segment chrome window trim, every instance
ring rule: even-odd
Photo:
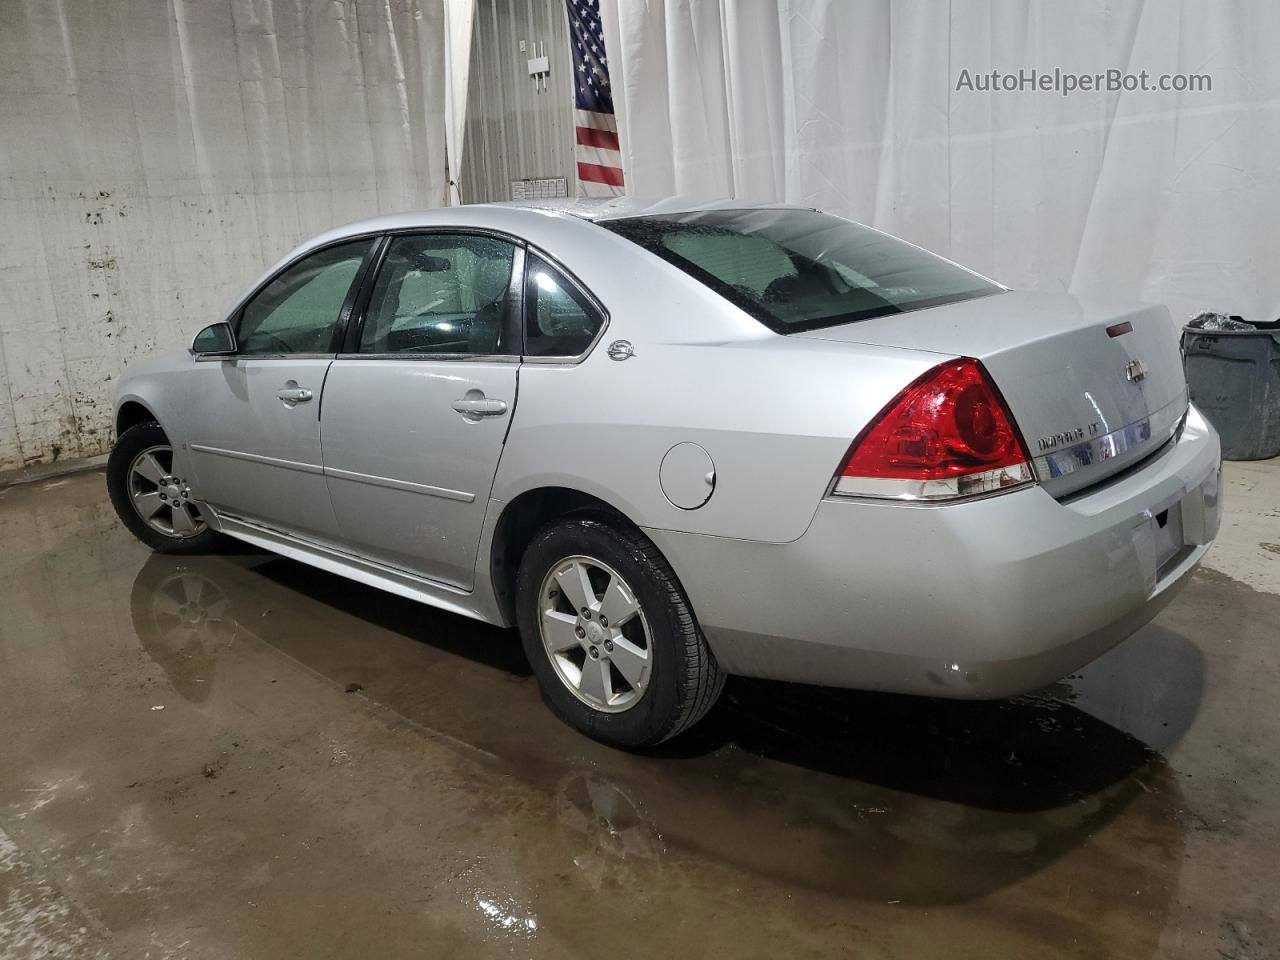
[[[336,355],[332,353],[275,353],[273,354],[234,354],[195,356],[195,362],[247,362],[265,360],[311,360],[334,359]]]
[[[336,355],[336,360],[403,360],[426,361],[467,362],[488,362],[517,364],[521,362],[520,356],[505,354],[461,354],[457,353],[441,354],[434,354],[418,352],[406,352],[404,353],[341,353]]]
[[[438,226],[423,225],[390,229],[382,231],[388,237],[398,237],[431,234],[478,235],[507,241],[519,247],[527,246],[527,241],[517,235],[498,229],[451,224]]]
[[[524,363],[529,364],[545,364],[569,366],[576,366],[586,360],[594,348],[594,342],[584,353],[576,356],[525,356]]]

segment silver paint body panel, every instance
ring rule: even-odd
[[[188,357],[191,368],[181,384],[186,394],[180,417],[181,443],[185,443],[192,475],[200,477],[199,496],[214,507],[276,526],[284,531],[330,543],[339,542],[340,536],[322,467],[319,400],[331,360],[327,358],[284,359],[266,358],[195,361]],[[275,394],[290,383],[313,391],[314,400],[289,406]]]
[[[1004,696],[1050,682],[1124,637],[1156,613],[1199,558],[1218,529],[1218,438],[1186,401],[1166,311],[1156,308],[1119,309],[1015,292],[788,337],[775,334],[689,276],[580,216],[582,211],[473,206],[380,218],[330,232],[293,252],[271,271],[314,247],[348,236],[439,227],[484,229],[522,238],[563,264],[608,310],[608,323],[586,357],[562,360],[331,357],[299,360],[162,358],[123,377],[117,403],[142,403],[165,428],[193,488],[224,532],[338,573],[481,620],[508,623],[490,578],[494,533],[505,508],[526,492],[558,486],[597,496],[644,529],[672,564],[722,665],[732,672],[827,684],[959,697]],[[1027,440],[1062,433],[1063,442],[1032,454],[1067,462],[1073,429],[1098,418],[1095,440],[1145,420],[1147,436],[1090,469],[1053,473],[1045,460],[1035,487],[958,503],[915,505],[830,497],[831,480],[855,436],[902,388],[945,358],[979,357],[1002,390]],[[714,494],[696,509],[682,509],[664,494],[660,474],[663,457],[681,443],[697,444],[714,463]],[[1159,513],[1176,508],[1189,546],[1157,571]],[[504,415],[470,420],[450,405],[473,390],[508,403]],[[274,395],[289,380],[315,391],[316,401],[288,407]],[[1133,322],[1134,334],[1109,340],[1098,328],[1120,317]],[[1124,365],[1137,357],[1152,371],[1138,383],[1124,379]],[[622,339],[634,347],[626,362],[611,361],[605,346]],[[586,207],[595,216],[609,216],[615,205]]]
[[[653,529],[645,530],[670,561],[696,603],[700,623],[723,666],[730,672],[812,683],[959,698],[994,698],[1024,693],[1057,680],[1100,655],[1153,618],[1175,594],[1215,537],[1220,523],[1220,451],[1216,434],[1193,408],[1181,436],[1144,466],[1079,499],[1063,504],[1039,486],[963,503],[940,505],[824,499],[804,536],[789,544],[766,544]],[[1158,514],[1177,511],[1188,546],[1163,569],[1157,565]]]
[[[510,421],[510,414],[470,420],[452,408],[453,401],[476,392],[516,407],[517,364],[505,362],[461,362],[425,359],[338,359],[332,363],[325,386],[323,425],[325,468],[330,496],[346,548],[383,564],[463,589],[472,588],[477,546],[493,479]]]

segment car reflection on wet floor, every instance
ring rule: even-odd
[[[100,478],[89,475],[49,491],[12,491],[0,501],[0,529],[9,548],[0,563],[0,724],[8,733],[0,774],[0,846],[19,859],[0,892],[51,918],[40,929],[118,952],[202,956],[305,954],[310,957],[442,955],[623,956],[670,952],[686,956],[1024,957],[1029,956],[1259,956],[1274,931],[1277,777],[1266,746],[1280,738],[1275,721],[1257,707],[1280,668],[1267,638],[1280,615],[1280,601],[1205,570],[1159,620],[1071,680],[1015,702],[961,703],[732,679],[718,708],[688,735],[643,755],[604,748],[562,725],[542,706],[516,636],[242,547],[199,559],[152,556],[131,543],[101,502]]]
[[[663,849],[683,849],[793,884],[853,897],[929,903],[963,902],[1013,882],[1080,844],[1136,801],[1177,803],[1177,786],[1160,755],[1150,746],[1071,704],[1080,694],[1068,684],[1049,694],[988,704],[933,700],[734,679],[721,708],[700,729],[641,758],[582,742],[544,714],[515,634],[467,622],[276,557],[149,558],[135,582],[131,608],[138,637],[181,695],[198,704],[210,699],[218,682],[218,653],[233,643],[264,644],[420,725],[489,754],[529,784],[554,793],[559,816],[623,859]],[[1158,648],[1180,675],[1164,687],[1177,701],[1147,706],[1175,723],[1165,742],[1193,718],[1201,683],[1199,654],[1185,639],[1157,627],[1141,635],[1125,656],[1140,665]],[[419,643],[422,648],[370,651],[359,636],[332,628],[331,619],[341,613]],[[1177,858],[1179,831],[1158,829],[1167,818],[1152,809],[1149,848],[1166,867]],[[590,757],[590,773],[579,770],[582,752]]]

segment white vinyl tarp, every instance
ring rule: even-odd
[[[0,470],[30,462],[102,453],[111,442],[110,399],[120,370],[158,349],[181,347],[199,327],[222,317],[246,285],[297,242],[332,226],[378,213],[447,203],[445,172],[445,15],[440,0],[0,0]]]
[[[931,2],[912,0],[602,0],[628,192],[643,197],[679,196],[779,200],[811,205],[875,225],[1021,288],[1062,290],[1097,298],[1165,302],[1180,316],[1207,306],[1266,320],[1280,316],[1280,4],[1258,0],[1124,0]],[[1079,74],[1148,72],[1151,84],[1169,74],[1208,74],[1213,88],[1207,91],[980,91],[978,75],[1056,70]]]

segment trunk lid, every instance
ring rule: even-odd
[[[1178,430],[1188,403],[1177,330],[1166,307],[1148,305],[1116,307],[1079,300],[1069,295],[1008,292],[934,308],[885,316],[841,326],[792,334],[796,337],[908,348],[980,359],[1004,396],[1030,450],[1037,479],[1050,494],[1061,499],[1128,468],[1161,447]]]

